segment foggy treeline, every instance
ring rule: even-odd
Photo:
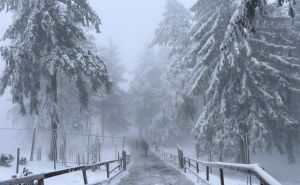
[[[0,0],[0,11],[12,11],[15,15],[14,21],[4,34],[3,39],[10,41],[9,45],[1,47],[1,55],[6,65],[1,77],[0,86],[1,96],[9,88],[14,106],[10,112],[13,118],[14,126],[31,129],[38,128],[86,133],[95,133],[97,129],[104,136],[122,136],[137,127],[138,136],[152,143],[166,146],[175,145],[178,141],[194,139],[197,155],[209,155],[216,160],[234,159],[239,162],[245,162],[244,152],[249,149],[252,153],[264,151],[270,152],[275,151],[285,154],[290,163],[296,163],[295,155],[299,155],[298,147],[299,143],[300,100],[299,96],[300,88],[300,19],[300,5],[293,0],[280,0],[267,3],[263,0],[198,0],[189,10],[178,0],[166,0],[165,11],[153,37],[145,46],[142,53],[138,53],[137,66],[133,73],[133,78],[129,83],[129,91],[123,89],[121,84],[128,80],[125,76],[126,71],[117,47],[112,39],[107,46],[95,42],[89,31],[101,32],[101,20],[87,1],[81,0]]]

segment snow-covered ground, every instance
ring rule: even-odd
[[[79,172],[75,172],[51,178],[45,180],[45,184],[48,185],[81,185],[83,184],[83,180],[82,171],[77,171]],[[52,162],[31,162],[27,164],[29,165],[24,166],[20,166],[20,169],[21,173],[24,167],[25,167],[31,171],[35,174],[50,172],[54,171]],[[105,168],[103,166],[101,169],[94,172],[93,172],[89,170],[87,172],[88,183],[92,184],[107,180]],[[0,167],[0,181],[2,181],[10,179],[12,175],[14,175],[16,170],[14,165],[13,167],[6,168],[8,167]],[[64,166],[60,164],[57,164],[57,170],[60,170],[72,167],[75,167],[73,166]],[[110,174],[112,178],[117,172]],[[113,169],[113,166],[111,166],[111,169]]]

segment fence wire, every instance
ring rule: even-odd
[[[45,161],[50,159],[54,159],[58,162],[67,163],[73,163],[90,164],[98,162],[117,159],[121,154],[124,147],[124,137],[113,137],[107,136],[103,137],[97,134],[97,135],[74,132],[67,132],[60,130],[38,129],[32,130],[22,129],[0,128],[0,154],[12,154],[14,157],[18,147],[21,151],[21,156],[29,160]]]

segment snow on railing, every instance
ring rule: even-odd
[[[207,167],[223,169],[231,170],[241,172],[243,173],[255,175],[260,182],[264,185],[281,185],[281,183],[280,183],[257,164],[243,164],[233,163],[213,162],[206,162],[202,161],[189,157],[185,157],[185,161],[188,163],[192,163],[190,162],[193,161]]]
[[[45,173],[18,178],[12,179],[6,181],[0,182],[0,185],[11,185],[28,184],[32,183],[37,182],[37,185],[44,185],[44,179],[46,179],[70,173],[80,171],[82,171],[84,184],[88,184],[88,181],[86,171],[90,169],[92,169],[96,167],[105,166],[106,168],[107,178],[110,178],[110,174],[115,171],[117,170],[121,171],[122,170],[126,170],[126,166],[130,163],[131,159],[131,155],[126,155],[126,152],[123,152],[123,157],[120,159],[102,162],[90,165],[85,165],[67,169]],[[116,163],[119,165],[115,166],[111,171],[110,168],[110,164],[114,164],[112,163]]]
[[[213,168],[219,169],[220,174],[220,185],[224,185],[224,170],[229,170],[247,174],[250,175],[254,175],[259,181],[261,185],[282,185],[278,181],[269,174],[261,167],[257,164],[242,164],[234,163],[212,162],[207,162],[198,160],[191,157],[187,157],[183,156],[183,151],[178,146],[178,154],[181,154],[181,156],[163,152],[164,151],[159,151],[163,157],[169,160],[174,163],[178,164],[180,168],[184,170],[186,173],[186,169],[188,169],[199,178],[200,178],[199,174],[204,171],[200,169],[200,165],[201,166],[205,168],[206,175],[206,179],[201,179],[207,181],[205,182],[209,182],[210,178],[209,180],[210,169]]]

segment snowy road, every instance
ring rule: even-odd
[[[194,185],[194,183],[185,178],[185,176],[175,169],[166,165],[161,159],[154,155],[155,154],[150,153],[148,157],[149,158],[146,158],[142,156],[135,156],[134,162],[133,163],[129,170],[129,174],[123,178],[122,178],[118,184],[119,185]]]

